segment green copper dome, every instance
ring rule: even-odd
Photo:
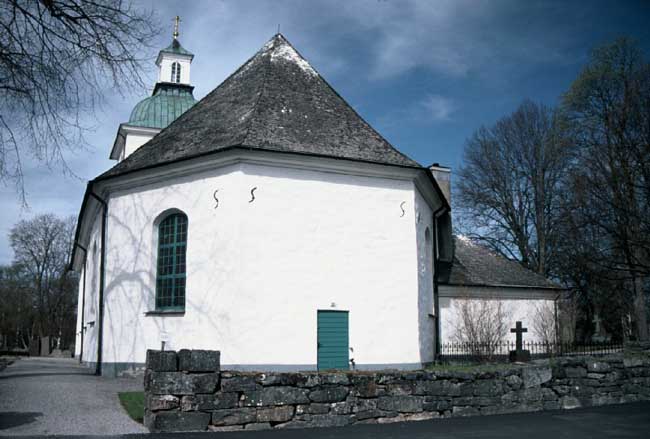
[[[185,85],[166,83],[157,83],[153,95],[143,100],[136,105],[130,116],[128,124],[141,127],[160,128],[165,128],[186,111],[193,106],[196,102],[192,94],[193,87]]]

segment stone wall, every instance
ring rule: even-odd
[[[630,357],[615,355],[604,358],[560,358],[548,362],[523,366],[499,367],[493,371],[466,372],[438,370],[405,372],[249,373],[220,370],[219,351],[182,350],[177,353],[172,351],[148,351],[145,378],[145,425],[152,431],[228,430],[338,426],[365,423],[382,423],[450,417],[498,414],[572,408],[650,400],[650,357],[646,354],[636,354]]]

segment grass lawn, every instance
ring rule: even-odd
[[[119,392],[118,395],[121,404],[131,418],[137,422],[142,423],[144,415],[144,392]]]

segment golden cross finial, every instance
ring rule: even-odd
[[[179,35],[179,25],[180,21],[181,21],[179,16],[176,16],[174,20],[175,20],[174,30],[173,35],[174,39],[177,39]]]

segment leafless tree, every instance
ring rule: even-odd
[[[482,241],[496,251],[509,258],[518,260],[526,267],[543,274],[549,274],[554,260],[556,244],[560,238],[557,232],[561,193],[563,189],[563,178],[572,161],[572,148],[564,134],[562,119],[554,109],[525,100],[514,113],[498,121],[493,127],[478,129],[467,142],[464,153],[464,163],[459,172],[460,181],[458,194],[461,212],[473,227],[464,233],[475,239]]]
[[[33,335],[35,316],[30,285],[19,266],[2,266],[0,270],[0,333],[2,337],[0,344],[3,350],[14,348],[27,349],[29,342]]]
[[[75,221],[72,217],[64,220],[48,214],[34,217],[30,220],[22,220],[11,229],[10,240],[14,255],[14,267],[21,279],[19,293],[30,296],[31,310],[34,314],[31,332],[35,335],[46,336],[63,336],[69,341],[74,333],[76,308],[75,307],[77,297],[75,280],[67,269],[67,265],[72,247]]]
[[[630,302],[630,309],[634,316],[638,338],[648,340],[648,309],[644,289],[648,286],[650,275],[650,65],[643,58],[638,46],[629,40],[622,39],[594,50],[590,61],[563,98],[563,110],[570,123],[571,134],[579,148],[579,164],[572,173],[570,199],[565,212],[572,234],[584,249],[581,255],[598,276],[609,281],[624,282],[623,294],[629,292],[629,298],[617,297],[621,303]]]
[[[501,300],[490,298],[476,298],[467,296],[454,300],[452,311],[454,315],[452,338],[455,342],[466,344],[472,356],[488,360],[492,358],[498,351],[499,345],[505,341],[512,323],[512,310]]]
[[[21,161],[25,154],[49,165],[59,165],[67,172],[63,153],[85,145],[84,135],[90,127],[84,124],[82,116],[92,115],[102,100],[106,90],[122,93],[142,84],[143,48],[151,47],[152,38],[158,34],[158,27],[151,14],[133,7],[126,0],[0,0],[0,138],[0,180],[15,183],[24,203],[23,169]]]
[[[542,302],[537,302],[534,307],[534,314],[531,322],[532,332],[537,338],[540,341],[548,345],[554,345],[557,340],[556,334],[557,328],[557,324],[555,316],[555,308],[554,304],[547,301]]]

